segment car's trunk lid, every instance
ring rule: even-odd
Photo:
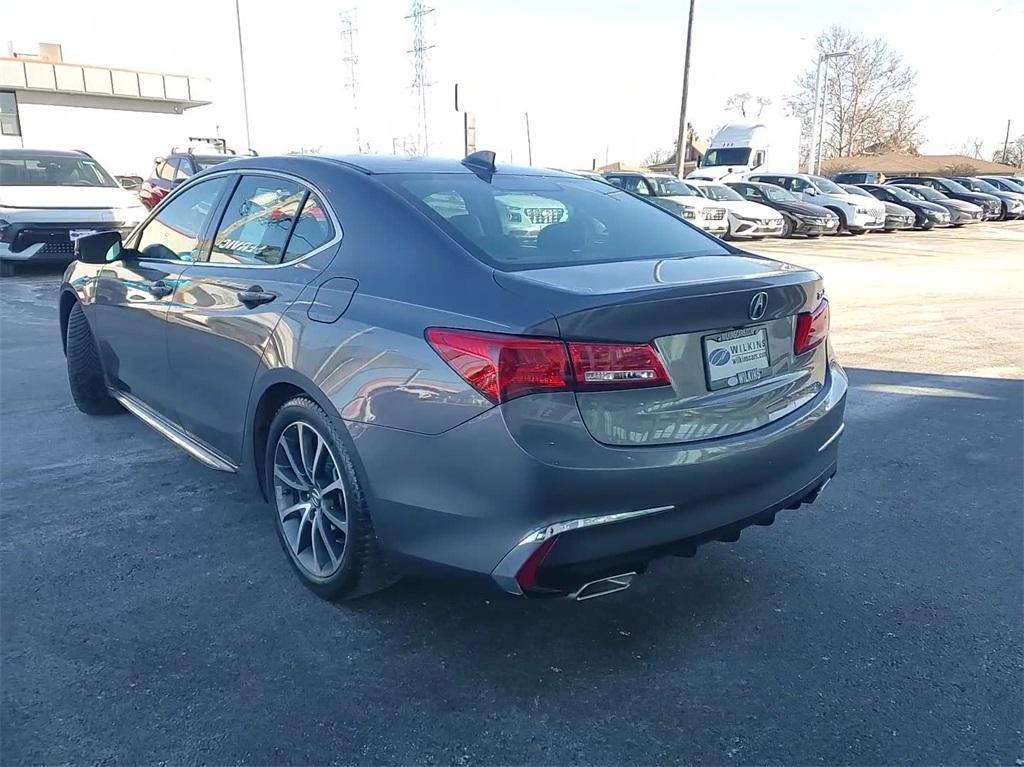
[[[797,313],[812,311],[824,295],[821,278],[814,271],[751,255],[718,255],[595,264],[513,272],[495,272],[495,280],[505,288],[541,303],[556,317],[562,337],[567,340],[654,344],[665,363],[672,386],[614,391],[578,392],[576,396],[584,422],[597,440],[611,445],[649,445],[685,442],[733,435],[766,425],[812,400],[824,384],[827,364],[824,345],[797,357],[793,349]],[[721,347],[731,353],[718,352],[713,365],[707,355]],[[738,359],[742,366],[756,364],[752,371],[735,368]]]

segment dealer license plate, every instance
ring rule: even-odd
[[[763,327],[755,327],[703,337],[703,342],[707,382],[711,390],[731,387],[758,380],[768,375],[770,368],[767,329]]]

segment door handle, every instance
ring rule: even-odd
[[[254,285],[245,290],[237,292],[237,296],[240,302],[249,308],[268,303],[273,301],[278,295],[274,293],[265,291],[259,285]]]
[[[162,298],[171,294],[174,290],[173,286],[169,285],[162,280],[159,280],[150,284],[148,290],[155,298]]]

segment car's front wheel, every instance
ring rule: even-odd
[[[394,582],[379,553],[376,536],[363,492],[350,455],[330,418],[315,402],[306,397],[297,397],[282,405],[270,425],[265,464],[265,478],[275,516],[279,540],[295,571],[311,590],[326,599],[351,599],[385,588]]]
[[[121,411],[121,406],[108,392],[96,344],[87,319],[80,304],[76,302],[72,307],[68,319],[65,341],[66,345],[66,360],[69,384],[74,401],[79,410],[87,414],[96,415],[115,413]]]

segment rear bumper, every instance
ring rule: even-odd
[[[846,374],[834,363],[822,391],[809,404],[769,425],[741,435],[680,445],[613,447],[596,442],[585,428],[572,393],[527,396],[493,409],[443,434],[431,436],[373,426],[347,424],[360,458],[360,467],[381,547],[397,570],[459,573],[492,580],[505,590],[517,594],[516,568],[551,536],[544,531],[561,530],[538,579],[542,586],[581,572],[603,568],[607,560],[651,559],[690,539],[767,514],[805,498],[835,471],[847,386]],[[563,530],[559,524],[637,512],[648,512],[598,526]]]

